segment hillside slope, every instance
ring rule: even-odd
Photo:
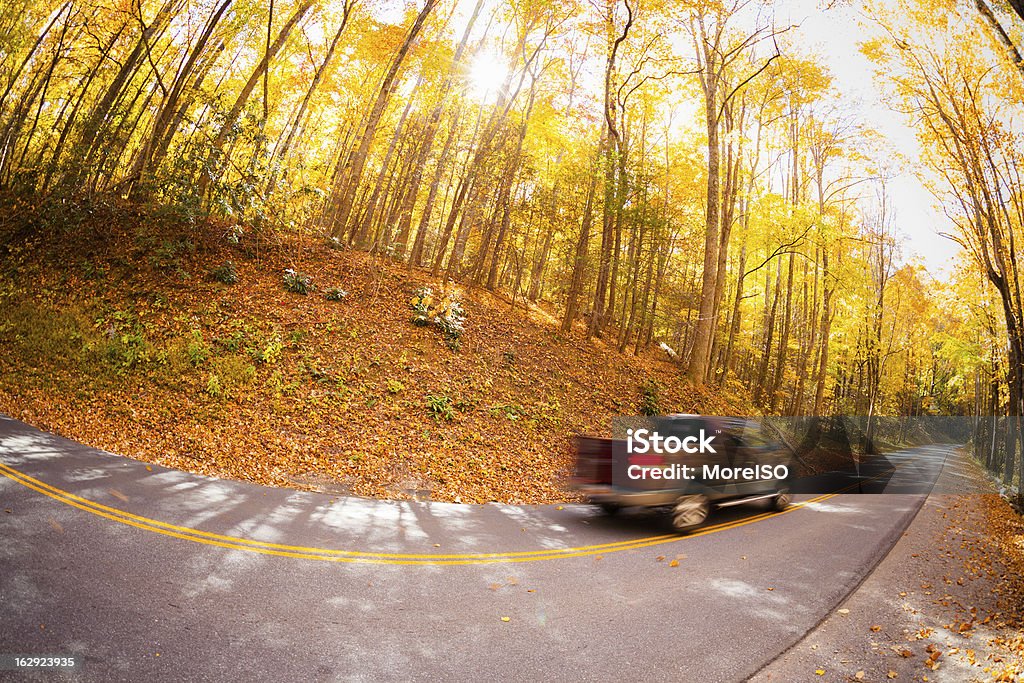
[[[636,414],[643,382],[656,381],[662,411],[729,413],[730,401],[691,389],[660,352],[638,358],[584,339],[581,330],[563,337],[550,314],[477,289],[459,291],[467,317],[459,351],[451,350],[438,329],[411,324],[410,299],[418,287],[439,285],[423,270],[408,271],[384,258],[295,240],[259,245],[249,234],[233,245],[230,231],[211,225],[196,226],[185,239],[163,228],[159,220],[121,207],[96,213],[70,230],[57,230],[44,239],[11,232],[3,239],[0,290],[0,412],[109,451],[193,472],[269,484],[392,498],[415,496],[447,501],[553,502],[572,497],[563,486],[571,461],[571,437],[578,432],[607,433],[614,414]],[[306,296],[285,291],[281,276],[290,267],[312,276],[314,289]],[[238,284],[217,283],[208,273],[230,259]],[[348,292],[341,301],[329,301],[323,293],[334,286]]]

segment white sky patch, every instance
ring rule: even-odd
[[[473,58],[470,68],[471,95],[479,101],[490,102],[495,101],[508,75],[508,68],[501,56],[489,51],[482,51]]]
[[[370,13],[373,18],[382,23],[394,25],[402,24],[405,19],[407,7],[407,3],[403,0],[386,0],[383,2],[369,5]]]
[[[856,7],[838,6],[826,10],[819,7],[819,0],[789,0],[776,6],[779,26],[785,23],[800,24],[788,41],[811,49],[822,56],[833,77],[835,89],[840,93],[844,110],[883,136],[887,147],[905,161],[888,182],[889,197],[894,209],[896,231],[905,238],[902,242],[903,261],[910,261],[916,256],[934,277],[943,281],[951,277],[955,258],[961,247],[939,233],[956,233],[955,227],[938,206],[938,201],[925,186],[918,174],[925,173],[921,155],[922,151],[916,135],[903,114],[894,111],[883,101],[883,87],[873,79],[875,66],[859,49],[859,44],[873,36],[871,26],[863,20]]]

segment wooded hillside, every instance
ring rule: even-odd
[[[441,296],[459,286],[471,301],[493,296],[546,312],[583,355],[598,347],[618,365],[626,355],[671,360],[678,374],[707,395],[722,391],[764,413],[797,415],[942,413],[997,417],[998,445],[978,454],[1009,483],[1014,477],[1022,399],[1022,314],[1017,262],[1024,208],[1020,179],[1024,142],[1012,113],[1024,103],[1017,15],[985,2],[880,3],[863,7],[878,36],[864,44],[893,107],[917,127],[927,168],[921,171],[965,252],[947,281],[939,281],[910,255],[891,187],[893,153],[884,136],[847,111],[833,75],[770,6],[747,0],[426,0],[410,3],[363,0],[119,0],[13,1],[0,7],[0,189],[4,191],[7,263],[38,234],[72,233],[101,202],[128,202],[181,227],[175,235],[151,233],[143,221],[122,237],[172,261],[194,235],[220,230],[225,248],[242,245],[254,255],[270,244],[277,254],[237,273],[239,301],[289,267],[301,274],[324,259],[318,244],[375,273],[333,286],[358,291],[371,278],[389,293],[360,303],[392,307],[425,284]],[[84,250],[68,268],[102,269]],[[27,291],[9,264],[7,291]],[[223,263],[181,268],[191,278]]]

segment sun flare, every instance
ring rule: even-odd
[[[496,98],[508,74],[508,68],[500,57],[491,53],[482,53],[476,57],[471,67],[469,75],[472,95],[479,100],[487,100]]]

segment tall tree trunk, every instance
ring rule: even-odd
[[[333,225],[328,226],[333,237],[339,238],[345,233],[370,149],[386,107],[396,85],[397,77],[405,58],[438,0],[426,0],[423,6],[393,59],[381,85],[373,106],[363,127],[358,146],[348,161],[348,166],[341,180],[341,187],[337,189],[337,210],[332,217]]]
[[[313,0],[304,0],[281,29],[273,44],[269,44],[262,58],[236,98],[211,146],[206,165],[206,172],[201,174],[198,187],[200,196],[204,195],[210,183],[219,179],[226,168],[230,155],[222,153],[225,142],[238,120],[253,90],[268,71],[270,62],[274,59],[286,42],[292,30],[303,18],[313,5]]]
[[[461,114],[461,108],[457,108],[453,117],[451,129],[441,153],[438,157],[432,181],[429,185],[428,196],[417,228],[408,262],[408,268],[422,266],[425,240],[437,195],[444,173],[451,150],[457,137]]]
[[[716,327],[715,304],[717,289],[717,270],[721,236],[720,213],[720,155],[718,98],[717,89],[717,75],[709,69],[710,73],[703,79],[707,134],[708,166],[707,172],[703,270],[700,303],[687,375],[692,382],[700,384],[705,382],[709,370],[712,339]]]
[[[577,315],[578,303],[583,287],[583,279],[586,266],[587,255],[594,214],[594,203],[599,175],[599,163],[606,140],[604,131],[597,149],[597,157],[590,173],[590,180],[587,191],[580,233],[577,240],[574,252],[572,278],[567,297],[566,308],[561,327],[562,331],[566,332],[570,331]]]
[[[794,257],[793,252],[790,252],[788,261],[786,293],[780,340],[778,350],[778,357],[774,375],[768,399],[769,411],[774,413],[778,394],[782,389],[788,357],[788,349],[792,323],[792,313]]]
[[[371,194],[367,202],[361,218],[358,222],[358,226],[352,226],[356,244],[361,248],[373,248],[377,245],[367,244],[367,238],[385,182],[389,180],[388,174],[393,156],[400,140],[409,114],[415,101],[415,93],[422,84],[423,80],[422,74],[416,82],[400,117],[392,136]]]
[[[287,136],[277,152],[277,158],[282,166],[287,164],[293,142],[296,138],[298,131],[302,129],[303,122],[310,103],[335,53],[341,37],[348,24],[356,0],[345,0],[342,9],[342,21],[330,44],[323,60],[316,69],[312,80],[304,96],[288,130]],[[279,175],[279,169],[275,168],[268,182],[266,193],[269,197],[275,191]]]
[[[618,111],[615,81],[618,51],[627,39],[635,19],[633,9],[628,0],[624,0],[627,17],[621,33],[617,33],[615,25],[615,11],[617,0],[606,0],[605,13],[605,28],[608,45],[608,55],[605,66],[604,79],[604,118],[607,135],[607,143],[605,147],[605,188],[604,211],[597,279],[590,323],[588,327],[588,336],[601,336],[606,322],[607,313],[612,309],[614,303],[609,295],[614,246],[616,217],[621,215],[621,202],[625,199],[619,195],[620,182],[625,183],[625,178],[617,178],[619,168],[623,167],[618,158],[624,153],[620,132],[617,126]]]
[[[159,166],[170,142],[180,122],[179,101],[198,61],[203,54],[217,26],[234,0],[224,0],[215,9],[177,74],[170,90],[166,95],[162,103],[149,136],[137,155],[128,179],[133,183],[132,194],[139,199],[145,195],[143,188],[146,175]]]

